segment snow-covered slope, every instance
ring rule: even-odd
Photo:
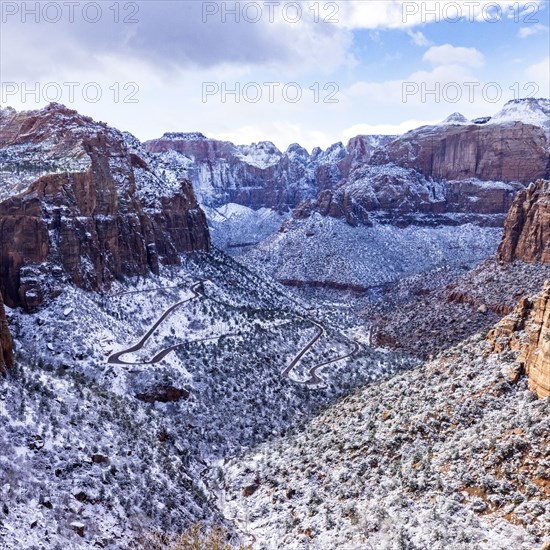
[[[498,228],[483,228],[475,224],[468,224],[455,226],[423,227],[412,225],[402,228],[387,224],[374,223],[371,227],[360,226],[352,227],[343,220],[314,214],[308,220],[289,220],[282,231],[239,256],[239,260],[257,269],[261,269],[276,279],[294,286],[325,286],[329,288],[348,287],[366,291],[370,288],[395,282],[401,278],[443,266],[473,265],[494,253],[501,238],[502,230]]]
[[[211,207],[204,207],[207,218],[212,239],[216,246],[233,254],[238,254],[239,249],[257,245],[277,232],[284,221],[288,218],[288,214],[281,214],[272,209],[262,208],[255,210],[246,206],[229,203],[217,208]]]
[[[525,98],[527,99],[512,100],[505,104],[502,110],[492,117],[487,123],[492,125],[518,121],[536,126],[542,127],[545,132],[550,144],[550,99],[544,98],[534,99],[536,98]]]
[[[479,334],[424,366],[370,386],[343,399],[290,435],[260,446],[224,465],[223,508],[226,517],[235,518],[248,532],[254,548],[270,550],[331,549],[361,550],[366,549],[389,550],[401,548],[440,550],[533,550],[547,547],[550,506],[548,487],[548,461],[550,400],[536,400],[523,377],[516,386],[507,375],[510,360],[506,355],[487,357],[488,347]]]
[[[163,268],[159,277],[133,278],[116,284],[108,294],[86,292],[67,285],[59,296],[37,314],[25,314],[18,310],[10,310],[10,322],[20,365],[7,379],[0,379],[0,448],[0,475],[1,479],[0,540],[10,548],[29,548],[46,540],[47,548],[83,549],[98,546],[113,550],[131,547],[136,537],[156,528],[175,533],[202,519],[220,524],[216,495],[219,462],[226,457],[281,433],[357,386],[415,364],[415,360],[355,343],[346,333],[357,321],[352,311],[341,310],[333,317],[309,310],[279,289],[219,252],[191,257],[182,256],[180,267]],[[327,364],[318,374],[322,383],[306,386],[314,367]]]

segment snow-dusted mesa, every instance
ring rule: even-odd
[[[543,128],[550,143],[550,99],[544,98],[523,98],[525,99],[512,100],[505,104],[502,110],[492,117],[488,124],[501,124],[509,122],[521,122],[524,124],[530,124]]]
[[[548,100],[531,100],[527,99],[508,103],[502,111],[493,117],[470,122],[458,113],[454,113],[442,123],[431,126],[424,126],[410,131],[375,152],[370,164],[392,164],[417,170],[426,177],[441,180],[460,180],[471,178],[489,181],[496,180],[526,184],[545,176],[550,155],[548,128]]]
[[[262,142],[249,145],[235,145],[230,142],[204,138],[201,134],[194,140],[191,134],[168,134],[168,138],[163,137],[145,143],[145,148],[159,157],[164,164],[166,172],[183,172],[191,180],[200,203],[205,206],[217,207],[230,202],[253,208],[271,208],[280,212],[287,211],[304,198],[315,195],[314,169],[307,151],[303,150],[298,154],[291,148],[282,154],[272,142]]]
[[[240,153],[240,158],[246,163],[261,169],[266,169],[279,163],[281,159],[282,154],[276,146],[272,142],[264,141],[258,143],[254,143],[250,145],[238,145],[237,148]]]
[[[446,118],[440,123],[443,125],[449,124],[456,125],[467,124],[471,124],[471,122],[462,114],[458,112],[454,112]]]

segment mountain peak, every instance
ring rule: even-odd
[[[204,141],[208,139],[205,135],[200,132],[197,131],[193,132],[165,132],[161,138],[165,140],[182,141]]]
[[[544,98],[522,98],[507,102],[501,110],[491,119],[491,123],[521,122],[532,125],[542,127],[550,141],[550,99]]]
[[[443,123],[441,124],[469,124],[469,121],[465,116],[458,112],[454,112],[441,122]]]

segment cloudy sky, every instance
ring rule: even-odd
[[[457,110],[470,118],[496,113],[507,100],[520,96],[550,97],[550,13],[547,0],[462,0],[414,1],[399,0],[323,1],[234,1],[164,0],[133,2],[106,0],[99,2],[13,2],[2,0],[0,26],[0,103],[20,109],[34,109],[55,100],[131,133],[144,141],[168,131],[202,131],[206,136],[246,143],[268,139],[284,150],[293,141],[310,148],[347,140],[358,133],[400,133],[421,124],[438,121]]]

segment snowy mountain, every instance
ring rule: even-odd
[[[346,147],[341,143],[337,143],[326,149],[315,148],[311,154],[298,144],[291,144],[283,154],[270,141],[249,145],[235,145],[229,142],[205,138],[201,133],[189,133],[168,133],[158,139],[146,142],[144,146],[147,151],[157,154],[166,167],[166,171],[176,173],[191,180],[201,205],[215,207],[230,203],[234,203],[253,208],[272,208],[281,213],[287,212],[304,199],[316,197],[319,190],[333,188],[348,172],[352,163],[368,161],[376,147],[389,141],[389,136],[359,136],[350,141]]]
[[[439,124],[415,129],[401,136],[356,136],[345,145],[336,143],[324,151],[317,147],[311,154],[295,143],[282,153],[270,142],[245,147],[208,139],[201,134],[168,134],[163,138],[146,143],[147,150],[157,155],[167,172],[190,178],[200,202],[204,205],[214,244],[255,268],[262,267],[268,275],[299,288],[318,285],[367,288],[378,281],[396,281],[425,269],[436,269],[444,261],[451,266],[470,265],[491,255],[498,245],[501,227],[516,192],[532,181],[547,175],[550,158],[550,147],[545,131],[549,100],[521,100],[508,103],[496,116],[472,121],[459,113],[453,113]],[[428,263],[401,262],[402,270],[381,261],[386,249],[386,231],[390,231],[403,258],[429,258]],[[428,241],[438,243],[438,253],[420,256],[412,251],[421,247]],[[461,235],[457,244],[444,235],[447,231],[439,226],[448,226]],[[291,259],[311,256],[302,250],[304,242],[315,249],[314,257],[304,262]],[[342,260],[347,269],[338,269],[331,260],[349,255],[351,262]],[[338,221],[325,223],[327,232],[315,221],[318,214]],[[413,226],[405,237],[404,226]],[[365,246],[348,244],[352,242],[362,243],[365,238]],[[470,230],[468,224],[474,224],[478,229]],[[358,228],[351,232],[345,225]]]
[[[527,99],[512,100],[505,104],[502,110],[500,111],[487,122],[491,124],[501,124],[520,121],[524,124],[529,124],[543,128],[549,142],[550,142],[550,99],[542,98],[537,99],[533,98],[525,98]]]
[[[532,549],[543,545],[550,517],[547,452],[550,287],[542,285],[550,276],[547,235],[550,181],[540,180],[526,188],[522,182],[540,169],[549,149],[542,127],[511,119],[527,112],[532,121],[546,104],[508,106],[501,122],[468,121],[456,113],[439,125],[421,128],[401,136],[362,136],[310,153],[296,143],[282,153],[270,141],[244,146],[209,139],[200,133],[170,133],[144,146],[135,137],[56,104],[34,111],[0,110],[0,548],[175,550],[192,538],[191,548],[313,549],[428,548]],[[528,155],[515,176],[504,171],[503,153]],[[459,172],[454,180],[437,171]]]
[[[65,280],[85,289],[107,289],[116,278],[158,272],[160,264],[178,263],[181,252],[206,251],[210,249],[210,239],[204,215],[197,203],[190,184],[182,179],[167,179],[156,167],[156,160],[143,151],[137,139],[57,104],[52,104],[42,110],[17,112],[12,109],[0,110],[0,243],[0,289],[8,306],[23,306],[29,310],[38,308],[43,301],[58,294]]]
[[[272,143],[266,142],[244,146],[237,146],[229,142],[208,139],[200,134],[189,134],[169,133],[158,139],[147,142],[143,145],[147,151],[158,154],[160,159],[166,166],[166,172],[176,172],[178,176],[190,179],[201,204],[214,207],[229,203],[235,203],[255,208],[268,207],[282,212],[287,211],[305,197],[314,195],[313,169],[309,162],[309,156],[305,150],[296,149],[291,146],[284,155]]]

